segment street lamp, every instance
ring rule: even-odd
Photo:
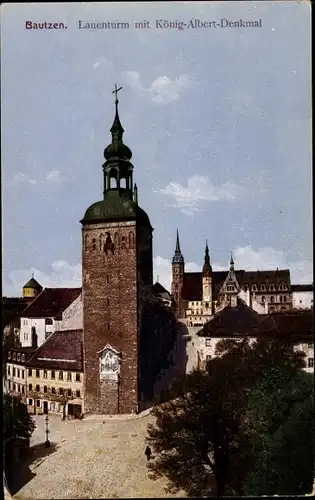
[[[46,448],[50,447],[50,443],[48,437],[49,431],[48,427],[49,419],[47,414],[45,418],[46,428],[46,437],[45,446]]]

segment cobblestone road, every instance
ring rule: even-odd
[[[96,421],[61,421],[60,417],[50,416],[49,421],[51,447],[47,450],[44,446],[45,436],[45,424],[44,417],[37,415],[35,419],[37,427],[32,436],[31,445],[35,451],[27,466],[29,479],[13,498],[24,500],[31,499],[100,498],[172,497],[181,496],[166,494],[164,487],[167,483],[163,480],[153,481],[149,478],[144,452],[147,423],[155,421],[150,415],[133,420],[119,421],[114,420]]]

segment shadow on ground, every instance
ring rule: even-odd
[[[51,442],[49,447],[45,447],[45,443],[43,442],[30,447],[28,451],[21,460],[20,463],[13,468],[10,464],[5,463],[6,469],[6,486],[11,496],[15,495],[21,488],[35,477],[37,474],[31,471],[30,466],[33,465],[35,470],[48,456],[57,451],[60,446],[55,443]]]

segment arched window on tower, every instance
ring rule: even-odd
[[[109,175],[109,188],[112,189],[117,188],[117,170],[114,168],[110,170]]]
[[[103,245],[103,249],[106,254],[110,251],[114,254],[114,250],[115,246],[109,233],[105,233],[107,234],[104,246]]]
[[[115,232],[114,237],[114,242],[115,248],[118,248],[118,243],[119,241],[118,234],[119,233]]]
[[[124,236],[122,236],[121,241],[121,249],[126,249],[126,237]]]
[[[99,247],[100,249],[101,251],[104,243],[104,236],[102,232],[100,235],[99,241],[100,247]]]
[[[126,178],[121,178],[120,181],[120,188],[127,189],[127,183]]]
[[[88,235],[85,235],[84,245],[85,249],[86,252],[88,248]]]
[[[131,232],[129,232],[129,247],[130,249],[134,249],[134,234]]]
[[[96,249],[96,240],[94,237],[92,241],[92,246],[94,252]]]

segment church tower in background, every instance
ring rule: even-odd
[[[83,332],[83,351],[85,376],[84,407],[85,413],[112,414],[137,412],[141,398],[140,391],[140,333],[143,305],[152,288],[153,263],[152,254],[152,229],[148,215],[139,207],[137,188],[133,181],[133,166],[130,160],[132,156],[131,150],[123,143],[123,128],[119,119],[117,94],[119,90],[115,85],[115,116],[111,130],[112,140],[104,152],[105,162],[103,166],[104,191],[102,200],[95,203],[88,208],[82,220],[82,248]]]
[[[202,307],[203,315],[207,317],[206,321],[210,320],[213,313],[212,311],[213,309],[212,286],[212,267],[210,261],[209,249],[206,241],[205,255],[204,259],[204,263],[202,271]]]
[[[183,256],[180,249],[179,235],[177,230],[176,246],[174,255],[172,261],[172,275],[171,292],[174,298],[176,305],[176,314],[177,318],[182,317],[183,312],[182,301],[182,293],[184,281],[184,271],[185,265]]]

